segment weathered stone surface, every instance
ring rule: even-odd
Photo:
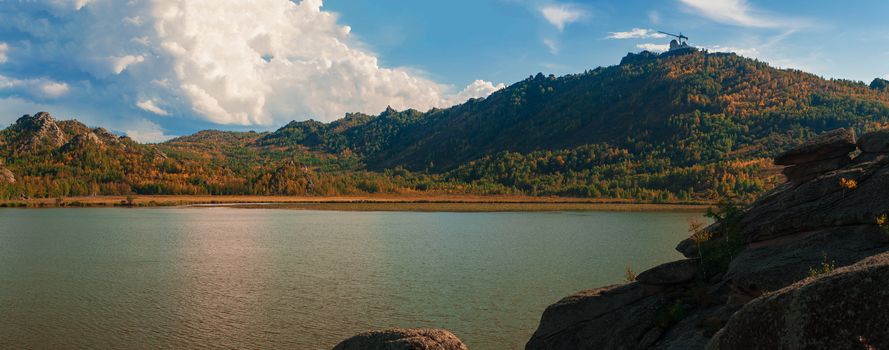
[[[1,163],[0,164],[0,184],[12,184],[16,182],[16,180],[14,174]]]
[[[871,89],[880,90],[889,90],[889,80],[884,79],[880,78],[875,78],[871,83],[869,86]]]
[[[838,267],[853,264],[867,257],[889,251],[889,236],[875,225],[856,225],[835,227],[785,237],[751,246],[740,253],[731,263],[723,280],[732,282],[735,287],[750,292],[774,291],[808,277],[811,268],[820,266],[824,259]]]
[[[825,173],[839,169],[851,163],[852,159],[847,155],[846,155],[835,158],[831,158],[813,162],[797,164],[784,168],[782,172],[790,182],[800,183],[814,178]]]
[[[15,142],[18,146],[14,153],[19,154],[32,152],[46,148],[59,148],[67,142],[67,137],[50,114],[45,112],[40,112],[33,116],[26,115],[18,119],[15,124],[11,127],[18,135],[18,140]]]
[[[735,313],[724,328],[719,331],[708,344],[707,349],[880,349],[889,347],[889,287],[889,254],[882,254],[816,278],[810,278],[754,300]]]
[[[689,259],[685,260],[681,260],[663,264],[643,272],[637,276],[636,281],[643,284],[658,285],[665,285],[686,283],[694,279],[698,271],[699,262],[696,260]]]
[[[687,258],[697,258],[699,255],[697,242],[693,239],[690,238],[683,240],[679,243],[675,249],[679,252],[683,254]]]
[[[744,213],[741,219],[742,233],[748,242],[766,241],[780,237],[837,226],[873,224],[875,217],[889,211],[889,201],[886,196],[889,185],[889,162],[886,158],[878,157],[861,161],[857,159],[847,167],[800,184],[784,184],[753,204],[751,208]],[[842,179],[853,180],[858,184],[855,188],[847,188],[840,185]]]
[[[547,308],[543,315],[538,329],[526,345],[526,349],[621,349],[636,348],[643,343],[650,343],[656,339],[656,334],[650,333],[655,326],[656,313],[671,300],[666,294],[661,293],[645,297],[642,284],[632,283],[624,285],[614,286],[584,291],[563,299]]]
[[[100,127],[93,129],[92,133],[96,135],[102,141],[100,142],[111,144],[115,144],[119,142],[119,138],[115,135],[106,129]]]
[[[722,305],[698,311],[691,314],[663,333],[659,340],[650,348],[655,349],[674,350],[703,349],[714,333],[725,324],[725,323],[738,308]]]
[[[75,136],[66,144],[63,149],[69,150],[87,147],[91,145],[98,146],[103,146],[106,144],[95,133],[91,132],[86,132],[86,133]]]
[[[781,154],[775,160],[775,164],[780,165],[792,165],[845,156],[856,149],[856,141],[854,129],[838,129],[833,131],[825,133],[813,138],[797,147]]]
[[[373,331],[359,334],[340,343],[333,348],[335,350],[466,350],[468,349],[459,338],[449,331],[438,329],[389,329],[391,330]]]
[[[867,133],[861,136],[858,142],[858,147],[862,152],[869,153],[889,153],[889,130],[881,130],[878,131]]]

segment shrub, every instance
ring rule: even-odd
[[[636,280],[637,279],[637,275],[633,269],[632,269],[628,264],[625,269],[625,280],[628,282],[632,282]]]
[[[744,242],[741,232],[740,222],[742,211],[733,201],[721,201],[716,210],[708,209],[706,216],[715,220],[715,224],[711,232],[699,227],[694,232],[692,237],[698,244],[703,277],[711,277],[726,271],[730,263],[744,247]]]
[[[839,182],[841,187],[845,190],[855,190],[858,186],[858,184],[856,180],[852,179],[840,178]]]
[[[882,214],[877,217],[875,221],[878,226],[888,235],[889,235],[889,215],[885,214]]]
[[[835,268],[835,261],[828,261],[827,255],[824,251],[822,254],[822,261],[820,266],[810,267],[809,272],[810,277],[815,277],[826,274],[832,272]]]

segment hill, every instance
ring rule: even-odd
[[[779,182],[769,158],[823,131],[846,126],[861,131],[879,129],[889,121],[889,91],[859,82],[825,79],[799,71],[774,68],[765,63],[731,54],[697,52],[679,55],[659,55],[646,52],[626,56],[619,65],[559,77],[537,74],[483,99],[477,99],[446,109],[396,111],[391,108],[376,116],[356,113],[330,123],[313,121],[293,122],[271,133],[205,131],[156,145],[142,145],[72,121],[36,124],[24,117],[0,134],[0,152],[18,181],[2,185],[5,198],[99,194],[308,194],[329,195],[380,192],[516,193],[543,195],[635,198],[650,200],[714,199],[731,196],[750,198]],[[97,154],[90,153],[91,144],[103,149]],[[58,189],[40,191],[41,185]]]

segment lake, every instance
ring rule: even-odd
[[[453,330],[472,349],[521,349],[534,330],[546,306],[576,291],[622,281],[626,265],[638,271],[681,257],[673,248],[687,235],[688,220],[702,217],[702,213],[674,212],[451,213],[297,211],[276,209],[198,208],[108,209],[0,209],[0,344],[1,348],[172,348],[329,349],[338,342],[364,330],[393,327],[435,327]]]

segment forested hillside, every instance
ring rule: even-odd
[[[765,63],[729,54],[697,52],[678,55],[644,53],[625,56],[621,64],[562,77],[535,75],[492,95],[446,109],[396,111],[389,109],[377,116],[356,113],[331,123],[308,121],[291,123],[272,133],[249,133],[206,131],[155,145],[142,145],[72,121],[56,122],[47,115],[23,118],[0,134],[0,153],[16,182],[0,179],[3,198],[100,194],[286,194],[331,195],[384,192],[513,193],[544,195],[633,198],[660,201],[722,198],[726,196],[751,197],[779,181],[769,159],[777,153],[819,133],[839,127],[851,127],[861,131],[882,128],[889,120],[889,90],[881,79],[870,83],[823,79],[801,71],[774,69]]]

